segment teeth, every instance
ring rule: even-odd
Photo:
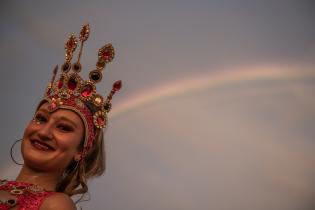
[[[32,143],[39,147],[45,150],[51,150],[51,148],[50,147],[46,145],[41,143],[42,142],[35,141]]]
[[[45,145],[38,143],[40,142],[35,142],[35,144],[41,147],[43,147],[47,149],[49,148]]]

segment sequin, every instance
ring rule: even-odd
[[[5,203],[0,203],[0,210],[9,210],[13,206],[17,205],[18,206],[18,210],[39,210],[41,205],[46,198],[54,194],[54,192],[50,191],[46,191],[42,188],[36,185],[35,185],[28,183],[14,181],[10,181],[0,180],[1,185],[0,186],[0,191],[6,191],[10,193],[15,190],[16,192],[17,190],[23,193],[19,194],[15,194],[11,193],[17,198],[15,199],[10,199]]]

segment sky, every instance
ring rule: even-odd
[[[314,69],[315,45],[315,3],[309,0],[264,0],[199,0],[191,1],[183,0],[155,1],[151,0],[81,1],[10,1],[0,2],[0,60],[2,65],[0,89],[3,97],[0,104],[2,121],[0,127],[4,143],[0,148],[0,177],[14,179],[20,169],[10,159],[9,151],[13,142],[21,137],[26,124],[30,120],[50,78],[53,66],[62,64],[64,59],[64,43],[68,35],[73,32],[78,33],[82,24],[89,22],[91,29],[91,35],[85,46],[82,59],[84,77],[95,67],[98,48],[111,41],[117,52],[113,62],[106,68],[103,80],[96,88],[106,96],[114,81],[121,79],[124,83],[121,92],[115,96],[106,136],[107,169],[104,175],[91,181],[89,185],[91,201],[78,204],[84,209],[133,210],[178,210],[206,209],[225,210],[231,209],[272,210],[314,209],[315,183],[315,128],[315,73]],[[13,152],[20,161],[19,144]]]

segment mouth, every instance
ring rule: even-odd
[[[46,151],[55,151],[55,148],[44,142],[36,139],[31,139],[30,141],[32,146],[39,150]]]

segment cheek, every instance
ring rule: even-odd
[[[26,140],[27,139],[34,133],[36,129],[35,128],[32,122],[33,121],[29,122],[24,131],[22,141],[22,149],[24,145]]]
[[[26,148],[26,143],[25,143],[29,138],[35,130],[33,124],[32,126],[32,121],[30,121],[26,127],[24,131],[22,140],[21,145],[21,151],[23,158],[27,149]]]
[[[33,121],[30,121],[26,127],[24,131],[23,138],[24,139],[30,135],[34,132],[35,132],[36,129],[34,125],[33,126]]]
[[[76,134],[77,133],[73,133],[71,134],[62,134],[56,135],[56,138],[58,146],[61,150],[66,151],[66,150],[75,152],[77,151],[82,139],[82,137],[81,136]]]

